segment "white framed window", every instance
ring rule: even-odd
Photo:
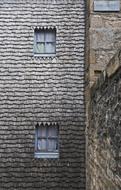
[[[94,0],[94,11],[104,12],[102,11],[106,12],[115,11],[120,11],[120,0]]]
[[[45,124],[47,125],[40,124],[42,125],[37,124],[35,128],[35,157],[38,158],[58,158],[59,156],[59,129],[58,125],[49,125]]]
[[[41,55],[39,56],[44,55],[49,56],[57,54],[56,53],[56,30],[55,28],[53,29],[35,29],[34,34],[34,55]]]

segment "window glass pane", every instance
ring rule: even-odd
[[[95,0],[94,3],[94,10],[97,11],[119,11],[120,9],[120,1],[118,0]]]
[[[47,146],[48,151],[56,151],[58,148],[57,140],[53,139],[49,139],[48,142],[48,148]]]
[[[45,44],[43,43],[37,43],[37,53],[45,53]]]
[[[55,42],[55,31],[47,31],[45,35],[45,41],[48,42]]]
[[[41,29],[43,30],[39,29],[37,29],[35,30],[34,43],[34,53],[41,54],[55,54],[56,52],[56,31],[54,30],[49,30],[45,29],[47,30]]]
[[[46,43],[45,46],[45,53],[55,53],[55,43]]]
[[[42,137],[46,138],[46,127],[42,126],[38,128],[38,137],[41,137],[42,139]]]
[[[48,156],[52,153],[53,156],[55,152],[56,156],[58,153],[58,135],[59,131],[58,130],[58,126],[56,125],[43,125],[43,124],[41,125],[37,124],[36,127],[36,131],[35,136],[36,134],[35,145],[35,156],[39,157],[40,156],[41,158],[41,154],[43,157],[43,155],[47,156],[48,154]]]
[[[36,43],[34,45],[34,50],[33,48],[34,52],[34,53],[38,53],[38,51]]]
[[[51,127],[49,127],[48,130],[48,137],[56,137],[57,135],[57,128],[53,126]]]
[[[37,149],[40,151],[45,151],[46,149],[46,139],[40,139],[39,138],[38,143]]]
[[[40,32],[36,32],[36,42],[44,42],[44,31],[38,31]]]

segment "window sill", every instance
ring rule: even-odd
[[[35,54],[32,56],[37,57],[56,57],[56,54]]]
[[[53,152],[43,153],[38,153],[36,152],[34,156],[36,157],[34,158],[59,158],[59,153],[58,152],[52,153]]]

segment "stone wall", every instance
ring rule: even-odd
[[[110,61],[105,70],[101,74],[99,78],[93,86],[91,90],[91,103],[89,112],[90,118],[90,125],[88,129],[88,151],[87,158],[88,162],[87,167],[87,190],[121,190],[121,51],[119,51]]]
[[[0,190],[34,190],[38,189],[45,190],[85,190],[85,115],[84,92],[84,61],[85,31],[85,5],[83,0],[0,0]],[[40,159],[34,158],[35,129],[36,123],[59,123],[59,159]],[[56,55],[52,57],[36,57],[33,53],[34,31],[36,27],[56,28]]]
[[[99,75],[101,70],[104,70],[105,67],[109,61],[114,55],[117,51],[121,45],[121,10],[118,12],[104,12],[102,11],[98,12],[94,11],[94,0],[90,0],[90,19],[89,17],[90,23],[89,31],[90,41],[90,51],[89,55],[90,63],[90,84],[92,84]]]

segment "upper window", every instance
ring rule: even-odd
[[[103,11],[101,12],[106,11],[104,12],[109,11],[120,11],[120,0],[94,0],[94,11]]]
[[[59,136],[58,125],[46,125],[40,124],[42,125],[37,124],[35,130],[36,130],[35,137],[35,157],[40,158],[58,158],[59,154],[59,148],[58,144],[59,138],[58,140]]]
[[[54,29],[35,29],[34,34],[34,54],[37,55],[52,55],[56,53],[56,30]]]

